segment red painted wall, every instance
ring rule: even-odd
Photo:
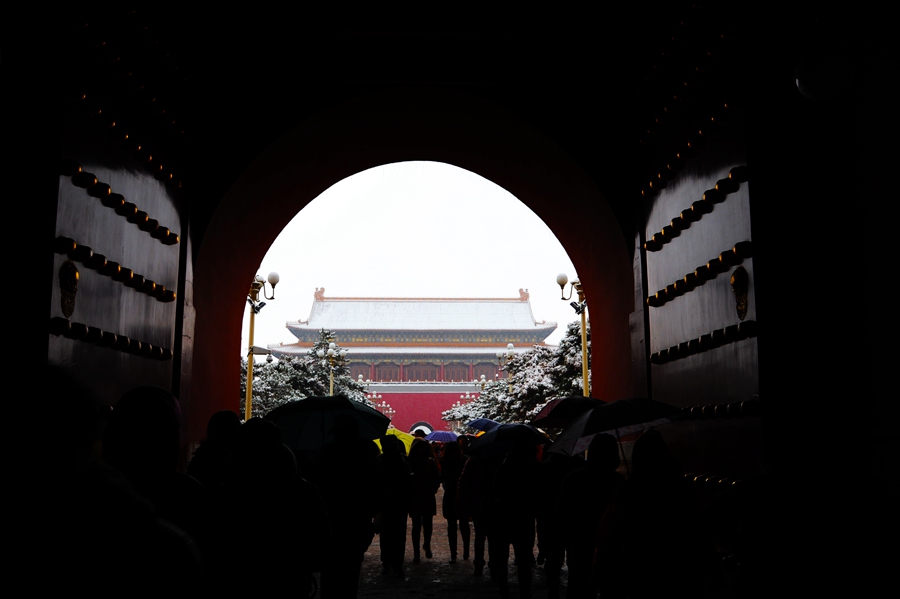
[[[451,407],[459,398],[459,393],[382,393],[382,399],[378,402],[385,401],[396,411],[392,419],[392,426],[407,433],[414,423],[421,421],[426,421],[432,425],[435,430],[449,430],[449,423],[441,420],[441,413]]]

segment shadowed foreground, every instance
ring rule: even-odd
[[[438,514],[434,519],[434,533],[432,541],[433,559],[426,559],[423,554],[420,564],[412,564],[412,546],[408,527],[405,570],[406,574],[403,579],[382,575],[379,540],[377,534],[365,555],[359,589],[359,597],[373,598],[382,597],[457,597],[486,598],[499,596],[498,586],[490,581],[487,568],[483,577],[474,577],[472,559],[466,560],[459,559],[457,564],[449,564],[450,554],[447,538],[447,522]],[[543,568],[537,566],[533,571],[534,580],[533,597],[547,597]],[[512,558],[510,558],[508,574],[511,596],[518,597],[518,587]],[[562,574],[561,592],[564,597],[568,572],[564,566]],[[437,500],[439,505],[443,489],[439,489]]]

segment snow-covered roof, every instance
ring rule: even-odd
[[[516,331],[546,332],[544,338],[556,328],[556,323],[537,322],[533,316],[527,291],[521,290],[518,298],[324,298],[324,289],[317,289],[314,302],[308,320],[288,322],[286,327],[293,332],[316,331],[323,328],[335,331],[349,330],[370,331]]]
[[[491,346],[357,346],[350,344],[342,344],[342,348],[348,350],[348,358],[376,355],[404,355],[408,354],[445,356],[467,356],[474,355],[495,358],[498,351],[506,351],[506,347]],[[305,355],[309,350],[309,346],[294,344],[287,345],[283,344],[269,344],[267,348],[278,354],[297,355]],[[515,354],[523,353],[532,349],[532,344],[524,347],[516,346],[513,350]]]

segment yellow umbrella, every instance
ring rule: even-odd
[[[390,435],[396,436],[404,443],[406,450],[407,455],[409,454],[410,448],[414,440],[414,436],[410,434],[401,431],[392,426],[387,429],[385,434]],[[375,443],[379,446],[379,449],[381,449],[381,444],[379,439],[375,439]]]

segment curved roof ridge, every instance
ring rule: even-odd
[[[314,302],[337,301],[390,301],[392,302],[403,301],[501,301],[530,302],[530,294],[527,289],[520,288],[518,297],[378,297],[350,296],[342,297],[338,296],[328,297],[324,296],[325,288],[317,288],[314,294]]]

